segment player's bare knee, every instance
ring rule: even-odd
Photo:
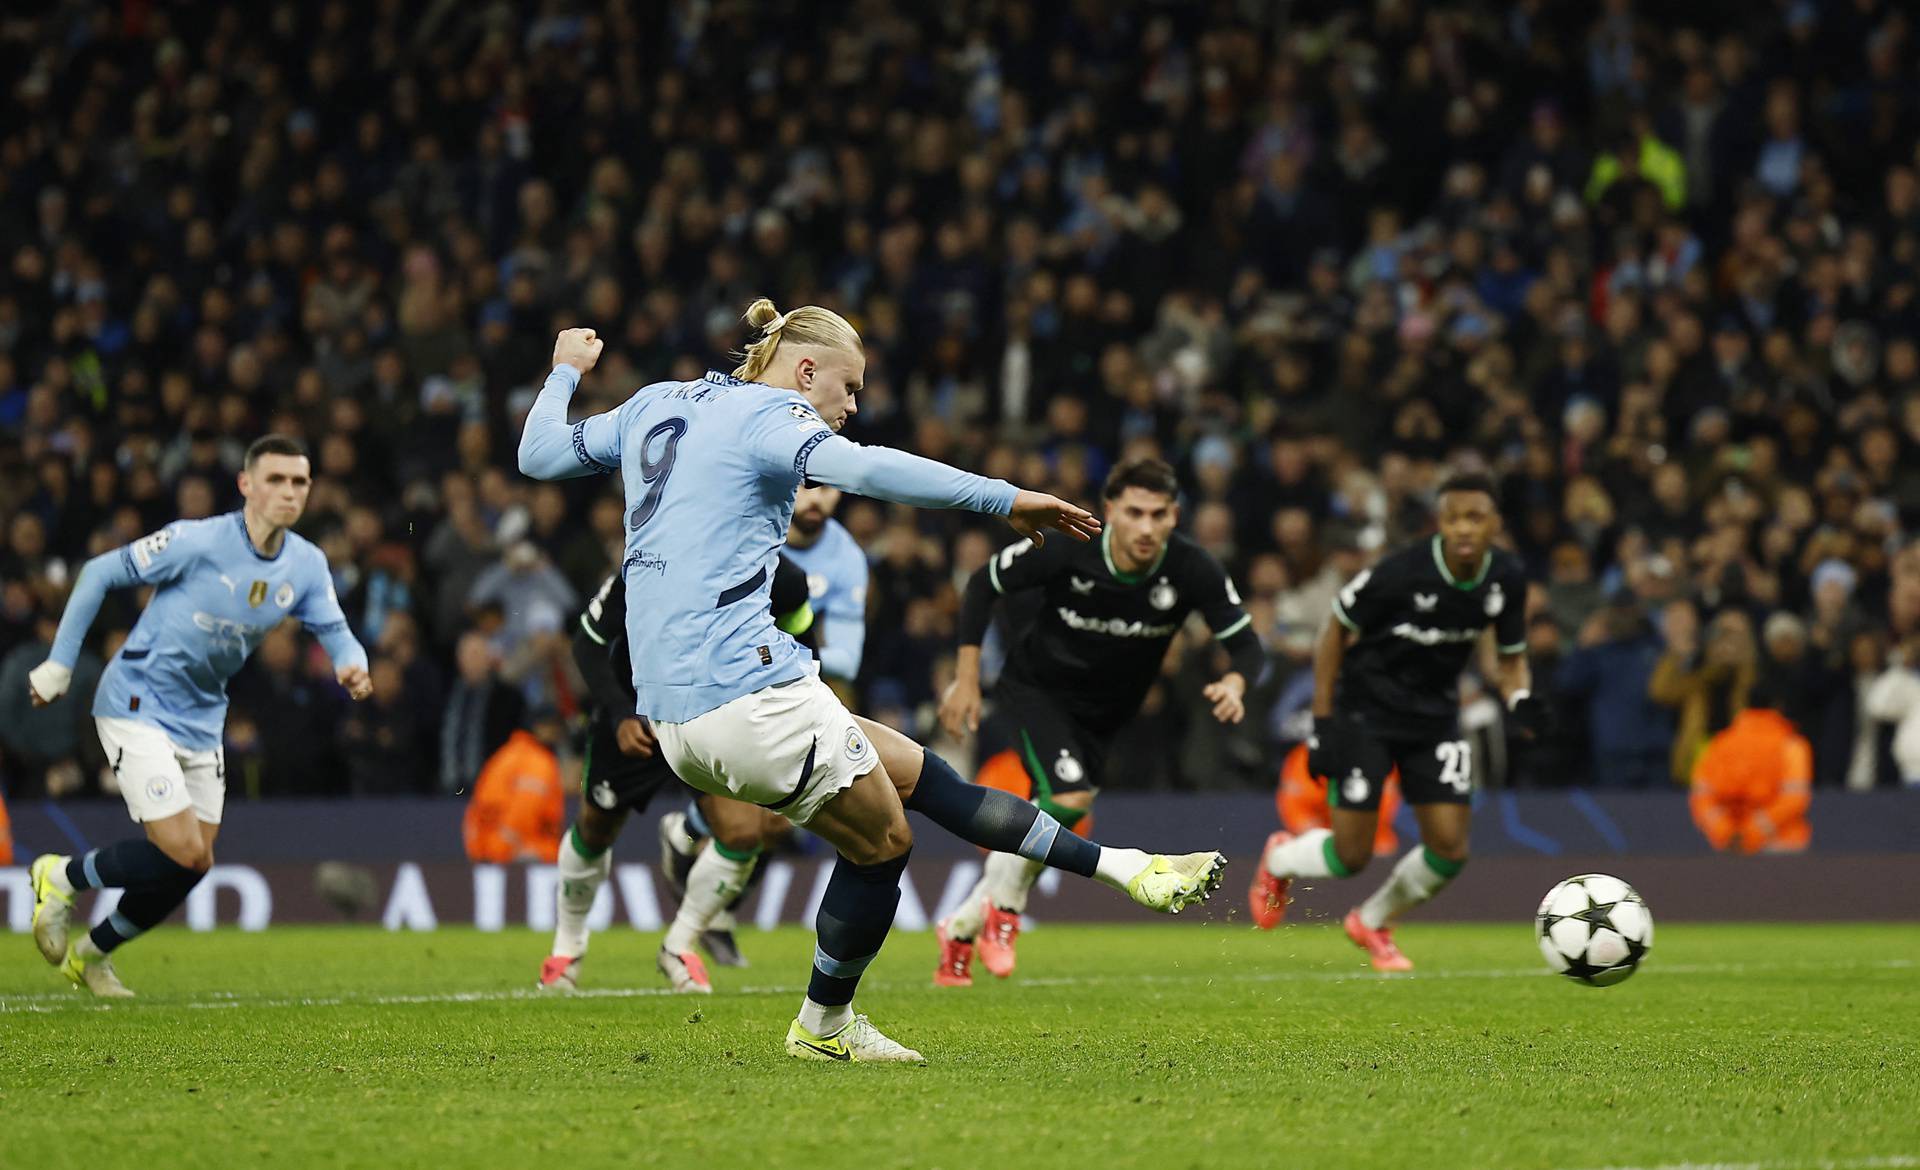
[[[757,851],[763,844],[761,827],[756,821],[743,824],[713,825],[714,839],[720,846],[737,853]]]
[[[890,861],[905,855],[910,851],[913,845],[913,833],[910,825],[903,816],[889,826],[884,845],[884,854],[880,861]]]
[[[1336,841],[1335,853],[1348,877],[1358,874],[1368,866],[1374,855],[1370,845],[1341,847]]]
[[[909,852],[913,843],[912,828],[902,815],[894,818],[867,839],[851,849],[843,849],[842,853],[856,865],[869,866],[878,865],[898,858]]]
[[[194,839],[160,843],[160,848],[175,864],[198,873],[205,873],[211,868],[213,860],[212,850],[202,842]]]
[[[1427,849],[1437,857],[1456,866],[1463,866],[1469,859],[1470,851],[1466,840],[1437,840],[1426,845]]]
[[[574,828],[582,843],[589,849],[597,853],[610,848],[615,841],[623,819],[605,813],[584,801],[584,806]]]

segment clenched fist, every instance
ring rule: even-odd
[[[364,667],[356,665],[345,665],[336,670],[336,679],[354,701],[362,701],[370,697],[373,691],[373,685],[369,671]]]
[[[553,365],[571,365],[583,374],[594,367],[604,347],[604,342],[592,328],[579,327],[563,330],[557,337],[552,359]]]

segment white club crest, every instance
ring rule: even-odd
[[[1351,804],[1357,804],[1365,801],[1369,793],[1369,783],[1363,772],[1356,767],[1342,783],[1342,801]]]
[[[1502,613],[1505,603],[1504,596],[1500,585],[1496,583],[1491,585],[1485,600],[1485,613],[1490,618],[1497,617]]]
[[[1153,587],[1149,594],[1149,602],[1155,609],[1163,611],[1170,610],[1176,604],[1178,596],[1176,590],[1165,578],[1161,578]]]

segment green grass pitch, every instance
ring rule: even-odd
[[[1920,933],[1911,926],[1662,926],[1650,963],[1619,988],[1589,990],[1544,973],[1524,921],[1510,927],[1409,925],[1401,942],[1421,966],[1414,977],[1375,978],[1334,927],[1301,925],[1270,935],[1219,925],[1048,926],[1025,935],[1016,977],[956,991],[931,987],[931,936],[897,934],[870,972],[858,1005],[885,1030],[929,1055],[928,1068],[818,1065],[786,1058],[780,1046],[811,956],[811,936],[797,930],[742,935],[755,967],[717,973],[723,990],[709,999],[660,995],[651,960],[657,937],[616,930],[596,938],[579,997],[536,998],[529,989],[547,940],[524,931],[406,935],[354,928],[280,928],[264,934],[160,932],[126,949],[118,967],[141,999],[107,1007],[73,994],[21,936],[0,965],[0,1167],[422,1166],[451,1167],[1086,1167],[1582,1168],[1711,1165],[1854,1168],[1920,1167]]]

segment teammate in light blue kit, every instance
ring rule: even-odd
[[[819,660],[822,674],[833,681],[851,684],[859,674],[866,633],[866,604],[870,572],[866,554],[849,531],[833,517],[842,493],[832,486],[802,486],[797,496],[784,554],[807,573],[812,608],[821,625]]]
[[[518,454],[522,473],[546,480],[620,471],[628,506],[624,575],[637,713],[650,719],[665,759],[682,779],[702,791],[751,801],[781,813],[832,843],[840,854],[820,904],[815,960],[806,998],[786,1037],[789,1054],[815,1060],[922,1061],[920,1054],[891,1040],[850,1007],[856,986],[890,929],[913,836],[903,811],[910,808],[978,846],[1011,852],[1105,881],[1147,907],[1171,913],[1206,897],[1218,885],[1224,858],[1213,852],[1171,857],[1100,846],[1070,834],[1034,806],[1005,792],[967,784],[946,763],[890,728],[853,717],[818,677],[811,656],[775,626],[767,600],[774,556],[786,538],[797,489],[806,478],[864,495],[922,506],[961,507],[1006,516],[1016,531],[1038,541],[1047,527],[1083,540],[1099,530],[1097,518],[1072,504],[896,451],[858,446],[834,433],[853,412],[866,365],[859,336],[839,314],[811,305],[783,314],[763,298],[746,313],[758,335],[735,374],[645,386],[615,410],[568,425],[566,404],[604,345],[590,329],[566,329],[556,341],[553,369],[529,414]]]
[[[318,637],[335,666],[337,679],[356,701],[372,694],[366,652],[348,629],[323,552],[288,529],[302,514],[311,485],[310,463],[299,442],[270,434],[250,446],[238,484],[245,501],[242,511],[175,524],[87,562],[75,583],[48,659],[28,675],[35,706],[53,702],[65,694],[84,638],[110,588],[155,586],[153,597],[101,677],[93,708],[98,732],[133,820],[144,824],[145,838],[129,838],[76,858],[44,854],[30,867],[35,897],[32,932],[43,955],[78,985],[100,996],[128,997],[106,955],[167,918],[210,868],[224,804],[223,736],[229,680],[268,632],[289,616],[301,621]],[[68,939],[74,890],[114,887],[126,891],[115,911],[77,941]]]

